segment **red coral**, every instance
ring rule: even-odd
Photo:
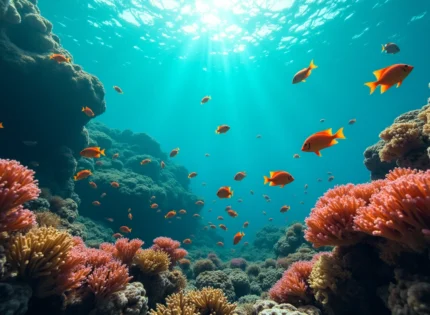
[[[395,168],[395,169],[390,171],[386,176],[386,179],[392,181],[393,181],[401,177],[406,175],[415,174],[419,172],[418,170],[407,168]]]
[[[56,281],[57,286],[56,288],[59,292],[63,292],[79,288],[84,282],[92,270],[92,266],[84,265],[87,261],[87,254],[84,249],[88,249],[77,245],[71,249],[67,258],[65,262],[61,267],[60,274]],[[79,238],[74,238],[74,241],[78,239]]]
[[[155,250],[160,250],[168,254],[170,258],[171,262],[171,267],[175,266],[177,261],[185,257],[188,253],[185,249],[179,248],[180,246],[180,242],[179,242],[167,237],[159,237],[153,240],[154,244],[151,248]]]
[[[130,240],[130,242],[128,238],[119,238],[115,244],[108,243],[104,243],[100,244],[99,248],[104,251],[110,253],[115,258],[119,260],[125,264],[130,265],[136,253],[141,247],[145,243],[139,239],[134,239]]]
[[[128,273],[128,268],[124,265],[117,261],[112,261],[107,264],[96,268],[93,273],[88,276],[88,285],[91,291],[95,294],[97,298],[102,298],[107,296],[113,293],[123,289],[126,285],[132,278]]]
[[[0,212],[0,232],[12,232],[24,230],[28,229],[36,225],[36,217],[32,211],[25,209],[21,206],[17,207],[4,212]]]
[[[373,195],[368,206],[359,210],[355,219],[356,229],[371,235],[380,236],[403,244],[414,250],[419,251],[423,250],[425,245],[425,236],[423,231],[430,229],[430,171],[413,173],[398,177],[397,175],[402,172],[411,172],[406,170],[389,173],[391,178],[398,178],[393,181],[388,181],[378,194]]]
[[[310,301],[311,297],[309,290],[310,290],[308,282],[308,279],[312,270],[313,265],[314,261],[299,261],[292,264],[284,273],[281,279],[270,289],[269,294],[271,298],[275,301],[279,303],[306,303]]]

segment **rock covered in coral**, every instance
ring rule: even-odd
[[[267,300],[259,300],[254,304],[253,308],[254,313],[258,315],[320,315],[321,311],[317,308],[313,306],[301,306],[297,308],[290,304],[279,304],[273,301]]]
[[[198,289],[202,289],[205,287],[210,287],[222,290],[226,296],[229,301],[234,301],[236,297],[233,285],[229,277],[223,272],[218,270],[216,271],[207,271],[202,273],[197,277],[196,282],[196,286]]]
[[[9,315],[23,315],[27,313],[28,307],[28,303],[32,295],[32,290],[29,286],[25,284],[13,283],[0,283],[0,314]]]
[[[286,231],[284,236],[279,239],[274,246],[274,250],[277,256],[284,257],[291,253],[295,253],[296,249],[306,242],[304,238],[304,227],[301,223],[296,223],[288,227]]]
[[[114,293],[109,296],[105,299],[99,301],[95,310],[94,310],[89,314],[93,315],[143,315],[147,314],[148,308],[147,304],[148,300],[146,296],[146,292],[141,282],[128,283],[125,289]]]
[[[237,269],[233,269],[228,275],[228,276],[232,283],[234,288],[235,292],[237,298],[241,297],[250,293],[250,283],[248,277],[246,273],[242,271]]]
[[[84,240],[86,244],[90,247],[98,247],[101,243],[105,242],[109,242],[113,241],[113,230],[107,226],[105,222],[95,221],[92,220],[83,216],[79,216],[74,224],[70,228],[72,229],[71,234],[73,235],[77,235],[77,232],[73,234],[73,231],[82,231],[82,235],[80,235]],[[75,227],[75,229],[72,228]]]

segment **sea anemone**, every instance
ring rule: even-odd
[[[164,252],[158,250],[148,249],[145,250],[139,249],[134,256],[133,263],[137,265],[144,274],[150,275],[154,275],[168,270],[170,264],[170,260],[168,255]]]

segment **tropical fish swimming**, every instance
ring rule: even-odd
[[[285,171],[274,171],[270,172],[270,177],[264,176],[264,184],[271,183],[268,185],[273,186],[279,186],[282,188],[286,185],[294,181],[294,180],[293,176],[289,173]],[[270,200],[270,198],[266,198],[266,200]]]
[[[317,68],[312,59],[308,67],[301,70],[297,72],[294,76],[292,83],[295,84],[302,82],[305,82],[305,78],[306,80],[310,75],[313,69]]]
[[[101,150],[100,147],[90,147],[83,149],[80,153],[81,156],[88,158],[99,158],[102,156],[100,155],[105,155],[105,149]]]
[[[380,52],[386,52],[388,54],[395,54],[399,52],[400,52],[400,48],[394,43],[386,43],[388,44],[383,45],[385,44],[380,45],[382,46],[382,51]]]
[[[343,132],[343,128],[340,128],[333,136],[331,128],[324,131],[319,132],[315,133],[307,138],[304,143],[302,147],[302,151],[307,152],[313,152],[319,156],[322,156],[320,152],[321,150],[332,146],[338,143],[335,139],[345,139]]]
[[[391,87],[397,83],[397,88],[400,87],[403,81],[410,73],[414,67],[406,64],[395,64],[390,66],[377,70],[372,73],[376,76],[376,81],[370,82],[364,84],[370,88],[370,94],[372,94],[378,86],[381,86],[381,94],[388,90]]]

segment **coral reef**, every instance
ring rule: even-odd
[[[32,291],[29,285],[23,284],[18,284],[0,283],[0,314],[4,314],[25,315],[28,309],[28,303],[32,295]]]
[[[295,223],[290,226],[287,229],[284,236],[279,239],[274,246],[275,253],[278,257],[284,257],[290,254],[295,252],[302,244],[306,242],[304,238],[304,226],[300,223]]]
[[[177,261],[184,258],[188,253],[185,249],[180,248],[180,244],[179,242],[167,237],[157,237],[157,238],[153,240],[154,244],[151,248],[155,250],[159,250],[164,252],[169,255],[170,262],[170,266],[171,268],[176,265]]]
[[[110,295],[125,288],[127,283],[133,278],[129,276],[127,267],[116,261],[113,261],[106,264],[96,268],[94,270],[88,277],[88,285],[91,291],[95,294],[97,298],[101,299],[105,298]]]
[[[321,311],[317,308],[312,306],[301,306],[297,308],[290,304],[279,304],[273,301],[263,300],[258,300],[253,307],[253,314],[276,315],[290,315],[288,314],[295,315],[321,315]]]
[[[150,275],[154,275],[159,274],[168,270],[169,269],[170,261],[168,254],[164,252],[151,249],[144,250],[140,249],[136,253],[133,260],[133,263],[138,266],[143,274]]]
[[[236,297],[233,285],[229,277],[223,272],[218,270],[216,271],[207,271],[200,274],[196,279],[196,287],[201,290],[205,287],[211,287],[217,289],[221,289],[224,293],[229,301],[234,301]]]
[[[213,271],[217,269],[216,265],[209,259],[202,259],[196,261],[193,266],[193,274],[195,278],[200,274],[203,272],[208,271]]]

